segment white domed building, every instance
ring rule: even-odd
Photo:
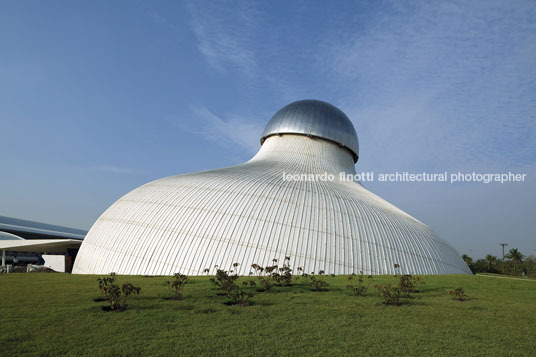
[[[421,274],[454,274],[471,272],[457,252],[426,225],[369,191],[356,181],[339,181],[339,173],[355,174],[355,164],[359,156],[358,138],[352,123],[342,111],[328,103],[314,100],[304,100],[289,104],[277,112],[268,123],[262,136],[260,151],[246,163],[231,167],[169,177],[150,182],[130,192],[107,209],[95,223],[84,240],[76,259],[73,274],[97,274],[170,275],[177,272],[190,275],[201,275],[206,267],[213,271],[215,265],[229,270],[236,261],[241,275],[248,275],[253,263],[263,266],[271,265],[274,258],[281,260],[290,255],[292,268],[303,267],[305,272],[323,271],[328,274],[350,274],[362,271],[366,274],[393,274],[397,263],[402,273]],[[327,172],[333,174],[334,180],[283,180],[283,174],[320,177]]]

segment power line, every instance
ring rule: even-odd
[[[509,245],[507,244],[509,243],[500,243],[500,245],[502,248],[502,260],[504,260],[504,247]]]

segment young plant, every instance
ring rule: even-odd
[[[279,261],[277,259],[273,259],[272,262],[275,264],[271,266],[267,266],[264,268],[264,272],[272,281],[272,285],[273,285],[279,281],[279,277],[277,261]]]
[[[141,289],[140,287],[136,287],[129,283],[126,283],[121,286],[121,303],[119,306],[120,310],[123,311],[128,307],[127,300],[130,295],[134,294],[139,295]]]
[[[249,280],[251,281],[244,281],[243,280],[242,285],[244,288],[248,287],[248,286],[253,288],[256,287],[257,284],[256,283],[254,280]]]
[[[286,256],[282,267],[276,269],[276,273],[275,271],[272,276],[277,283],[279,285],[286,286],[290,286],[292,282],[292,269],[290,266],[290,257]]]
[[[247,292],[245,288],[243,288],[238,285],[234,285],[234,289],[233,287],[227,294],[227,297],[231,299],[232,306],[233,305],[244,306],[248,306],[250,303],[250,299],[254,296],[252,292],[248,291]]]
[[[109,307],[110,311],[114,311],[118,312],[123,311],[128,307],[127,302],[129,296],[133,294],[138,295],[142,288],[136,287],[129,283],[125,283],[120,287],[115,283],[116,279],[113,272],[110,277],[101,277],[96,280],[99,282],[99,287],[101,291],[106,297],[110,305]]]
[[[400,290],[404,297],[408,297],[407,298],[411,297],[411,293],[419,292],[416,288],[417,284],[424,285],[424,281],[419,277],[414,277],[411,275],[407,274],[405,275],[399,275],[399,286]]]
[[[229,272],[216,268],[217,270],[216,277],[210,279],[211,283],[223,291],[226,296],[230,299],[232,304],[235,305],[244,306],[249,305],[249,300],[253,297],[253,293],[246,291],[244,287],[239,286],[236,282],[238,275],[236,270],[239,264],[234,262],[233,266],[235,269]],[[247,285],[249,283],[243,282]]]
[[[349,289],[353,295],[358,296],[365,296],[366,292],[367,292],[373,278],[370,274],[367,278],[368,283],[366,286],[364,283],[364,276],[362,271],[361,270],[359,275],[352,274],[348,279],[349,280],[349,284],[347,285],[347,289]],[[356,276],[357,278],[357,284],[353,286],[353,280]]]
[[[215,278],[211,278],[210,281],[213,285],[220,289],[227,295],[234,287],[236,285],[235,282],[238,278],[238,274],[231,274],[224,270],[216,268],[217,269]]]
[[[115,284],[110,284],[112,285],[108,285],[105,289],[105,294],[107,297],[109,304],[110,304],[109,309],[112,311],[117,311],[115,312],[123,311],[123,309],[121,309],[121,290],[119,286]]]
[[[318,276],[316,276],[312,273],[310,277],[310,281],[311,285],[313,291],[327,291],[328,289],[329,284],[324,280],[324,271],[322,270],[318,272]]]
[[[460,301],[465,301],[467,297],[467,296],[464,291],[463,288],[460,287],[453,290],[449,291],[449,295],[453,295],[453,299]]]
[[[396,263],[394,265],[395,273],[395,277],[398,277],[400,274],[400,265]]]
[[[254,269],[255,273],[258,277],[259,283],[262,287],[263,290],[267,292],[271,291],[273,287],[273,282],[271,276],[264,276],[263,274],[265,270],[265,269],[257,264],[253,264],[252,267]]]
[[[378,289],[379,294],[382,299],[383,299],[383,303],[387,305],[393,305],[397,306],[400,305],[401,291],[399,287],[397,286],[393,286],[390,284],[386,284],[384,285],[376,285],[375,288]]]
[[[301,279],[305,279],[306,282],[308,282],[309,276],[310,275],[306,273],[304,267],[298,267],[297,269],[300,274],[301,275],[298,275],[296,279],[299,280],[301,277]],[[314,275],[314,271],[312,274]]]
[[[169,287],[174,290],[174,299],[177,300],[181,300],[182,298],[182,291],[184,287],[187,282],[188,278],[187,276],[179,273],[175,273],[173,277],[174,277],[174,281],[168,282]]]
[[[107,287],[111,286],[115,281],[116,280],[115,273],[111,273],[109,277],[100,277],[97,279],[100,291],[101,291],[101,295],[105,295]]]

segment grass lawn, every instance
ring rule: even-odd
[[[142,288],[141,294],[132,298],[126,311],[119,313],[102,311],[105,302],[94,302],[100,295],[95,276],[81,276],[56,273],[21,273],[0,275],[0,356],[77,354],[96,355],[327,355],[432,355],[527,356],[536,354],[536,282],[465,275],[424,276],[425,286],[402,306],[384,306],[372,285],[382,283],[397,283],[393,276],[375,277],[366,297],[351,296],[346,289],[347,277],[325,277],[330,285],[328,292],[314,292],[300,279],[290,287],[275,287],[273,292],[255,294],[252,306],[225,306],[226,298],[214,290],[207,277],[190,278],[181,301],[164,299],[172,295],[166,284],[170,277],[142,277],[118,276],[118,283],[129,282]],[[470,299],[463,302],[454,301],[447,291],[461,286]]]

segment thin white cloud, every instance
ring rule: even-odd
[[[233,151],[237,149],[243,152],[245,150],[249,156],[259,150],[260,145],[259,141],[264,124],[260,121],[248,119],[231,115],[224,118],[216,114],[204,106],[196,106],[192,108],[192,113],[196,119],[198,125],[192,126],[191,123],[186,124],[180,121],[174,121],[175,125],[185,130],[201,136],[210,141],[212,141]]]
[[[257,65],[253,48],[256,12],[251,2],[231,2],[219,3],[191,2],[188,7],[191,15],[191,26],[197,41],[197,46],[210,66],[222,72],[232,69],[238,70],[250,77],[256,76]]]

